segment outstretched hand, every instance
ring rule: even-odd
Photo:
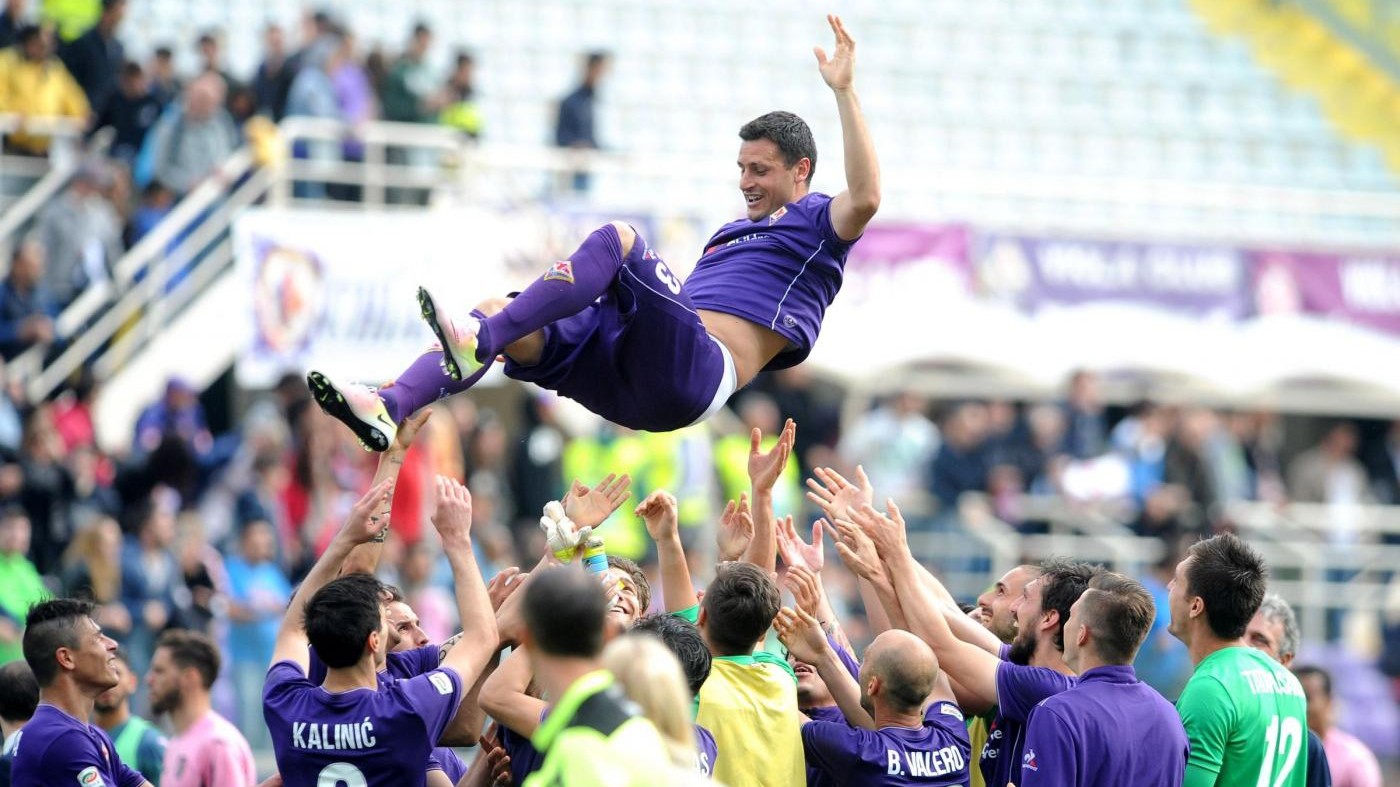
[[[779,639],[791,654],[799,660],[814,665],[820,661],[822,655],[830,646],[816,618],[800,610],[784,607],[779,612],[774,623]]]
[[[748,460],[748,474],[755,493],[772,491],[786,466],[795,441],[796,424],[792,419],[788,419],[774,447],[766,452],[761,450],[763,435],[760,429],[754,428],[751,433],[751,447]]]
[[[807,479],[806,484],[809,490],[805,495],[809,500],[820,507],[829,519],[844,518],[848,507],[859,507],[863,505],[872,505],[874,500],[874,490],[862,466],[857,465],[855,472],[855,483],[850,482],[832,467],[813,467],[814,478]]]
[[[754,523],[752,519],[747,493],[741,493],[738,502],[730,500],[721,515],[717,532],[718,561],[722,562],[738,560],[743,556],[754,536]]]
[[[562,503],[566,514],[579,531],[585,528],[597,528],[630,497],[630,478],[626,473],[619,477],[614,474],[610,474],[591,489],[575,479]]]
[[[390,450],[401,452],[406,451],[411,445],[420,429],[429,420],[433,409],[425,407],[402,421],[398,427],[393,445]]]
[[[804,541],[796,532],[793,517],[789,515],[779,522],[776,532],[778,552],[784,564],[789,567],[803,567],[819,573],[824,567],[823,537],[824,529],[824,520],[818,520],[812,524],[812,540],[810,544]]]
[[[391,478],[382,481],[371,488],[353,505],[350,513],[341,530],[341,536],[346,539],[353,545],[368,543],[389,526],[389,513],[395,480]]]
[[[456,480],[442,475],[437,475],[435,487],[436,508],[431,518],[445,546],[461,544],[465,542],[469,544],[472,520],[472,498],[467,488]]]
[[[675,497],[665,490],[656,490],[634,509],[634,513],[642,519],[649,535],[655,543],[679,536],[678,526],[678,503]]]
[[[902,552],[908,552],[906,525],[897,505],[891,499],[886,502],[886,513],[883,514],[868,505],[848,509],[848,518],[861,528],[873,543],[878,554],[884,560],[889,560]]]
[[[813,48],[823,80],[835,91],[848,90],[852,84],[855,55],[855,42],[846,30],[840,17],[828,13],[827,19],[835,36],[835,50],[829,59],[825,50],[819,46]]]
[[[782,580],[783,586],[793,594],[796,608],[813,617],[818,618],[823,592],[819,575],[803,566],[789,567]]]
[[[836,550],[843,563],[856,575],[872,582],[877,582],[884,578],[885,570],[874,544],[861,527],[845,519],[837,519],[834,524],[836,539]]]

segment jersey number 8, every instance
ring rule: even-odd
[[[681,283],[663,262],[658,260],[655,270],[657,278],[669,289],[672,294],[679,294],[681,291]]]

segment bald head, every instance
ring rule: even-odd
[[[879,635],[867,650],[861,671],[862,703],[873,713],[874,700],[878,699],[898,713],[916,713],[922,710],[925,700],[932,691],[938,676],[939,666],[935,654],[927,644],[909,632],[898,630],[889,630]],[[872,689],[872,679],[878,679],[878,685]]]

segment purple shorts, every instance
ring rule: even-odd
[[[544,327],[545,346],[539,363],[525,367],[508,360],[504,371],[510,378],[536,384],[570,398],[609,421],[634,430],[665,432],[687,427],[708,413],[726,377],[726,365],[733,369],[717,341],[710,337],[676,276],[639,234],[606,293],[583,311]]]

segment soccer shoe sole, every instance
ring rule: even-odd
[[[422,319],[429,325],[442,349],[442,369],[455,381],[460,381],[469,373],[473,373],[483,366],[473,358],[464,358],[459,360],[456,356],[455,346],[441,326],[434,298],[427,289],[419,286],[417,295]],[[475,343],[473,343],[473,353],[475,348]]]
[[[392,429],[393,425],[382,414],[377,422],[367,422],[355,413],[344,396],[332,381],[322,373],[312,371],[307,374],[306,380],[313,398],[323,412],[348,426],[366,449],[378,452],[387,451],[392,441],[392,434],[385,431],[386,427]]]

